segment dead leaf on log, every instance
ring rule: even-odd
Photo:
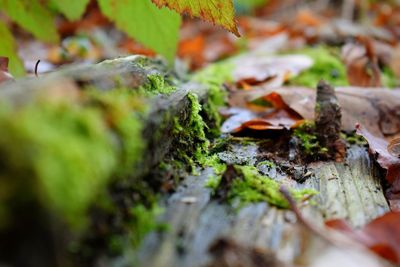
[[[325,224],[329,227],[341,231],[354,240],[367,247],[372,251],[382,257],[394,263],[399,264],[400,262],[400,212],[389,212],[380,217],[375,219],[362,228],[357,230],[353,229],[346,221],[338,219],[327,221]]]
[[[11,81],[9,80],[14,80],[12,75],[9,73],[8,69],[9,59],[6,57],[0,57],[0,84],[4,82]]]
[[[370,150],[374,155],[378,164],[387,171],[386,176],[386,180],[391,186],[387,192],[387,196],[389,200],[396,200],[397,203],[400,199],[400,158],[394,156],[388,151],[388,147],[389,143],[385,139],[375,136],[364,127],[358,124],[356,125],[357,133],[365,138],[368,142]]]
[[[279,94],[273,92],[262,97],[264,101],[266,101],[273,107],[267,107],[251,104],[246,107],[248,108],[235,108],[235,107],[222,110],[222,115],[226,116],[230,116],[223,124],[220,129],[224,133],[235,133],[245,129],[258,130],[278,130],[289,129],[303,119],[299,114],[286,105]]]
[[[338,266],[345,267],[357,267],[361,266],[376,267],[390,266],[386,261],[377,256],[355,240],[350,236],[339,233],[328,228],[324,228],[303,216],[301,212],[293,198],[285,187],[282,185],[280,190],[290,204],[292,210],[295,214],[297,218],[299,229],[302,231],[303,241],[307,243],[306,249],[301,257],[297,260],[302,263],[302,266],[321,267],[334,267]],[[343,224],[339,224],[341,227]]]
[[[354,125],[358,122],[374,135],[380,137],[392,137],[400,133],[400,89],[386,90],[379,90],[371,88],[366,88],[361,90],[357,87],[340,87],[335,89],[342,112],[342,130],[347,131],[354,131]],[[229,99],[229,104],[238,107],[247,107],[247,103],[274,92],[280,95],[283,101],[293,110],[307,120],[314,120],[315,98],[316,90],[303,87],[284,87],[272,89],[267,86],[261,86],[249,91],[245,91],[239,90],[232,93]]]

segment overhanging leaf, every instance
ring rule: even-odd
[[[52,0],[52,2],[62,14],[63,14],[70,20],[76,20],[80,18],[82,16],[86,9],[86,7],[89,2],[89,0]]]
[[[205,20],[222,26],[227,29],[233,33],[237,36],[240,36],[235,22],[234,13],[234,9],[232,0],[152,0],[157,6],[161,7],[165,6],[171,9],[175,10],[180,13],[187,13],[192,16],[201,18]]]
[[[4,56],[10,59],[9,66],[10,72],[15,76],[21,76],[25,73],[23,65],[17,53],[16,44],[14,39],[11,33],[8,29],[6,25],[4,25],[0,20],[0,34],[1,38],[0,47],[0,56]]]
[[[116,26],[125,32],[131,37],[135,39],[144,45],[165,56],[168,60],[172,60],[175,54],[177,46],[179,28],[181,19],[179,15],[165,8],[159,9],[149,0],[128,0],[124,1],[106,0],[97,0],[103,13],[110,19],[115,22]]]
[[[38,0],[0,0],[0,10],[4,10],[10,18],[27,31],[33,34],[37,38],[43,41],[48,42],[56,43],[59,39],[55,25],[54,21],[54,17],[42,3]]]

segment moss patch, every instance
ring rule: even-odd
[[[227,82],[231,82],[233,78],[232,74],[234,67],[232,63],[228,61],[217,63],[212,65],[193,75],[192,80],[201,84],[207,87],[208,91],[208,97],[203,106],[204,113],[205,119],[209,125],[209,131],[212,136],[217,136],[220,132],[220,128],[222,119],[218,111],[218,108],[225,105],[226,101],[227,93],[223,88],[223,84]]]
[[[159,74],[151,74],[147,76],[149,83],[144,86],[145,90],[152,93],[159,94],[164,94],[168,95],[176,91],[176,87],[168,84],[165,80],[164,77]]]
[[[327,148],[323,147],[320,145],[317,137],[314,132],[315,132],[315,123],[310,121],[306,121],[300,125],[294,130],[293,135],[297,137],[300,141],[300,145],[305,155],[310,156],[317,156],[321,154],[325,154],[327,152]]]
[[[250,203],[265,202],[280,208],[289,208],[289,204],[279,191],[280,184],[267,176],[260,175],[256,167],[250,166],[235,166],[235,170],[239,173],[240,177],[238,177],[234,180],[228,196],[230,200],[239,199],[242,206]],[[290,191],[294,199],[300,201],[305,199],[318,193],[312,189],[305,189],[297,190],[291,189]]]
[[[324,46],[320,46],[316,47],[312,47],[297,51],[296,53],[310,56],[314,61],[314,65],[309,69],[301,73],[297,76],[290,79],[289,83],[293,85],[305,86],[311,88],[315,88],[319,80],[323,79],[333,86],[344,86],[348,85],[346,74],[346,69],[344,63],[340,59],[338,55],[340,51]]]
[[[105,93],[94,92],[90,90],[82,95],[79,101],[56,101],[40,100],[18,109],[4,108],[0,111],[0,126],[2,130],[0,137],[0,146],[1,168],[0,173],[1,187],[8,189],[1,191],[0,195],[2,215],[0,222],[12,224],[13,215],[18,216],[13,209],[16,203],[29,206],[32,201],[38,201],[40,206],[54,213],[60,221],[67,223],[73,229],[78,230],[84,228],[88,220],[87,211],[92,202],[100,195],[104,196],[108,184],[115,175],[125,173],[139,158],[145,146],[141,136],[142,126],[141,122],[133,112],[138,106],[137,97],[131,97],[128,88]]]
[[[200,164],[204,161],[208,151],[210,143],[206,136],[205,131],[207,126],[200,114],[202,107],[196,94],[188,94],[187,96],[189,103],[189,109],[186,120],[181,121],[177,118],[175,118],[174,134],[177,144],[172,157],[176,160],[185,162],[189,166],[193,172],[195,168],[195,162]]]

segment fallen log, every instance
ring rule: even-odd
[[[5,84],[0,88],[1,108],[0,123],[2,128],[0,147],[1,169],[0,174],[2,187],[6,190],[1,194],[0,262],[17,266],[49,266],[92,265],[96,258],[109,253],[112,240],[124,235],[127,230],[133,231],[136,239],[138,229],[127,229],[129,224],[136,223],[142,211],[152,218],[152,211],[163,177],[145,177],[164,160],[176,154],[176,140],[181,134],[175,127],[190,128],[194,116],[200,111],[192,108],[206,101],[208,87],[198,84],[181,84],[161,62],[136,56],[112,60],[108,60],[96,65],[74,66],[51,73],[39,78],[28,78]],[[181,153],[190,153],[200,139],[195,136],[197,132],[189,132],[187,147],[179,147]]]

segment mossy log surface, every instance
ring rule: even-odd
[[[108,196],[117,209],[105,214],[95,210],[90,213],[92,221],[84,238],[89,243],[88,247],[78,247],[79,260],[70,260],[70,242],[73,232],[41,202],[40,213],[17,213],[20,223],[11,226],[12,230],[3,234],[0,230],[0,262],[14,266],[119,266],[186,267],[218,266],[209,251],[215,242],[227,237],[241,246],[257,247],[273,253],[279,261],[289,264],[302,262],[306,267],[309,250],[316,250],[305,236],[291,210],[277,208],[264,202],[242,205],[218,198],[209,184],[210,178],[216,175],[215,169],[200,162],[207,160],[206,155],[201,159],[197,152],[207,154],[206,147],[209,143],[204,136],[208,126],[202,121],[192,121],[199,118],[200,104],[194,101],[207,102],[208,87],[195,83],[181,84],[177,83],[175,91],[165,94],[156,93],[143,98],[146,108],[144,112],[134,112],[142,125],[141,133],[136,141],[144,144],[137,161],[131,163],[127,177],[121,180],[112,180],[107,184]],[[365,147],[355,145],[350,147],[343,162],[337,163],[329,161],[298,165],[283,160],[277,161],[266,153],[264,145],[258,141],[241,139],[224,139],[226,143],[212,156],[217,156],[221,164],[257,167],[259,173],[295,189],[315,189],[320,193],[313,197],[314,204],[300,207],[304,217],[320,226],[326,219],[339,218],[347,219],[354,226],[361,226],[389,210],[380,181],[380,174]],[[147,63],[142,57],[129,57],[104,62],[93,66],[73,67],[55,72],[38,79],[32,78],[4,85],[0,89],[0,99],[7,99],[17,107],[26,105],[41,92],[52,92],[44,89],[70,88],[90,86],[105,91],[123,87],[129,89],[142,87],[150,82],[149,75],[160,74],[167,79],[175,77],[166,68],[156,62]],[[164,209],[157,222],[166,225],[166,230],[141,233],[134,232],[135,238],[145,235],[144,239],[135,240],[135,246],[128,242],[115,242],[116,238],[103,240],[111,235],[124,239],[137,225],[124,223],[132,209],[139,214],[156,202]],[[158,175],[159,163],[176,155],[180,160],[174,183],[169,190],[161,190],[171,178]],[[149,193],[160,195],[147,202],[144,197]],[[143,224],[154,224],[153,220],[143,216]],[[202,142],[201,147],[196,147],[196,142]],[[272,160],[272,164],[260,164]],[[94,199],[95,205],[102,199]]]
[[[279,260],[291,264],[300,262],[310,245],[308,238],[304,238],[304,232],[300,230],[292,211],[279,209],[266,203],[250,204],[238,210],[234,209],[229,205],[213,198],[211,189],[204,187],[212,170],[206,169],[198,176],[187,176],[175,193],[165,201],[166,214],[160,219],[170,224],[170,231],[162,234],[151,233],[144,241],[140,251],[141,261],[141,266],[166,267],[193,267],[208,266],[212,258],[209,249],[214,242],[224,237],[232,239],[240,244],[272,251]],[[314,188],[320,192],[315,198],[315,205],[309,205],[301,209],[306,219],[322,226],[325,219],[341,218],[346,219],[354,226],[361,226],[389,210],[388,205],[384,197],[379,179],[379,172],[365,148],[358,146],[352,146],[348,151],[347,159],[343,163],[323,162],[311,164],[306,167],[310,177],[302,184],[296,182],[291,178],[281,174],[277,167],[269,168],[267,172],[270,177],[294,187],[303,188]],[[224,152],[232,153],[231,158],[237,160],[237,151],[246,151],[242,155],[247,155],[246,162],[255,162],[258,156],[257,147],[253,145],[235,145],[233,150]]]
[[[121,234],[126,229],[127,213],[138,204],[148,208],[153,204],[163,177],[157,177],[146,182],[143,178],[160,163],[172,149],[177,119],[185,129],[192,111],[192,102],[188,97],[188,93],[197,95],[199,101],[203,101],[207,93],[206,87],[196,84],[173,83],[173,76],[164,65],[156,60],[151,60],[138,56],[131,57],[108,60],[96,65],[73,66],[36,78],[28,78],[5,84],[0,87],[0,97],[7,107],[11,106],[11,110],[23,110],[27,106],[36,107],[42,105],[41,99],[50,99],[51,104],[55,98],[55,106],[67,99],[66,112],[81,104],[80,98],[76,99],[76,92],[91,90],[84,97],[95,103],[95,116],[97,120],[105,120],[103,130],[111,132],[103,134],[119,154],[127,153],[137,161],[126,161],[132,166],[123,166],[130,171],[121,178],[111,176],[120,175],[118,170],[102,174],[106,188],[87,188],[89,181],[72,180],[71,184],[64,182],[68,188],[59,188],[61,184],[53,184],[53,188],[36,190],[36,183],[43,183],[39,174],[22,173],[12,178],[8,161],[2,163],[6,168],[0,172],[1,183],[5,185],[14,179],[19,184],[33,195],[31,200],[16,204],[10,211],[8,218],[13,223],[0,227],[0,262],[17,266],[76,266],[80,263],[84,266],[92,264],[96,257],[109,253],[104,246],[109,246],[107,239],[112,238],[115,233]],[[51,201],[46,200],[48,190],[74,191],[79,190],[81,181],[85,191],[80,191],[85,194],[94,191],[90,206],[80,210],[87,210],[85,217],[91,217],[89,224],[85,223],[86,230],[79,229],[78,233],[70,228],[62,211],[58,213],[53,212]],[[98,95],[91,99],[92,91],[111,92],[121,88],[134,91],[140,89],[144,95],[133,96],[129,99],[139,106],[140,111],[126,109],[121,111],[115,106],[106,106],[107,101],[114,100]],[[150,75],[161,75],[165,80],[170,79],[177,89],[170,93],[147,92],[145,87],[151,83]],[[142,133],[136,136],[129,130],[132,125],[120,124],[124,128],[108,129],[113,113],[139,125]],[[78,253],[78,261],[70,261],[71,241],[75,242],[83,238],[90,248],[96,247],[96,252],[84,251],[81,245],[74,251]],[[1,195],[1,205],[8,206],[7,201],[12,202],[20,197],[24,198],[22,190],[11,196]],[[63,135],[72,134],[62,129],[56,133],[60,142],[59,147],[68,150],[69,143],[62,144]],[[21,154],[18,162],[26,162],[28,168],[35,167],[28,155]],[[103,166],[84,166],[97,176]],[[38,153],[53,153],[49,145],[50,150],[39,144]],[[26,145],[35,142],[36,135],[29,132]],[[120,160],[110,151],[107,162]],[[90,153],[87,159],[76,164],[91,164]],[[56,198],[64,198],[63,194],[59,194],[55,192],[49,192]],[[63,169],[62,162],[57,164],[57,157],[54,161],[59,171]],[[33,127],[28,131],[37,131],[39,135],[42,129]],[[2,157],[8,157],[6,150],[1,150]],[[74,154],[66,154],[69,159],[74,160]],[[119,147],[130,143],[130,148]],[[74,221],[78,216],[70,215]],[[72,121],[73,126],[80,122]],[[15,153],[11,146],[10,153]],[[68,202],[67,197],[62,204]],[[78,127],[77,135],[81,134]],[[59,152],[54,152],[56,158]]]

